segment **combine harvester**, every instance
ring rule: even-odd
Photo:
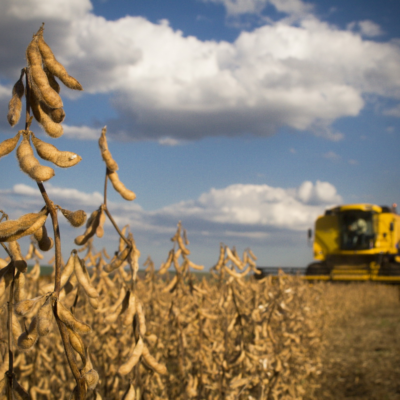
[[[305,279],[309,280],[342,281],[374,281],[390,283],[400,283],[400,217],[396,211],[396,204],[391,207],[368,204],[353,204],[335,207],[326,210],[324,215],[317,218],[315,225],[313,248],[314,257],[316,261],[308,265],[305,272]],[[312,231],[308,230],[309,239],[312,239]]]

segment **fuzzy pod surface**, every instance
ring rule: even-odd
[[[45,166],[40,165],[39,161],[35,157],[30,142],[28,134],[24,134],[23,138],[20,144],[17,149],[17,157],[21,170],[30,176],[34,180],[38,182],[42,182],[46,181],[50,179],[55,175],[54,171],[51,167]]]
[[[59,95],[50,85],[47,76],[42,67],[42,57],[40,53],[37,41],[37,36],[34,37],[28,46],[26,52],[26,56],[30,70],[31,75],[34,82],[37,86],[41,92],[42,98],[46,105],[52,108],[58,108],[63,107],[63,103]]]
[[[59,78],[64,85],[71,89],[76,90],[83,90],[82,85],[74,78],[68,74],[65,68],[62,64],[58,62],[53,53],[51,49],[45,41],[43,37],[43,25],[39,30],[37,37],[37,42],[39,51],[43,59],[44,64],[50,72],[50,73]]]
[[[45,142],[39,139],[32,133],[31,135],[32,141],[39,156],[43,159],[51,162],[61,168],[68,168],[73,166],[79,163],[82,159],[80,156],[72,152],[66,151],[61,151],[51,144]]]

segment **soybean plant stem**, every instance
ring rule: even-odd
[[[107,207],[107,189],[108,173],[108,169],[106,169],[105,181],[104,186],[104,202],[103,200],[104,211],[113,225],[116,230],[121,238],[122,238],[127,245],[127,246],[131,247],[131,245],[127,239],[124,236],[115,222]]]
[[[51,217],[52,221],[53,229],[54,233],[55,253],[55,283],[54,292],[58,299],[61,287],[61,242],[60,233],[57,214],[57,209],[52,201],[50,200],[42,182],[37,182],[37,184],[44,200]]]
[[[11,387],[12,389],[14,375],[13,368],[13,359],[14,353],[13,355],[12,334],[12,325],[13,303],[13,299],[15,275],[15,267],[11,256],[12,264],[11,263],[12,276],[13,278],[11,283],[8,307],[8,340],[9,362],[9,368],[7,374],[9,381],[8,399],[12,399],[12,392]]]
[[[57,303],[61,288],[61,240],[56,207],[49,197],[42,182],[36,182],[49,212],[52,220],[55,248],[55,282],[54,293],[55,301],[53,305],[55,309],[53,311],[61,336],[66,356],[71,370],[78,386],[78,396],[79,400],[84,400],[86,397],[86,388],[84,379],[79,371],[75,357],[69,341],[69,334],[64,324],[59,320],[57,312]],[[26,73],[26,117],[25,130],[28,130],[31,122],[30,110],[29,93],[30,91],[28,77]]]

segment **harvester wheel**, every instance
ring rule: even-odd
[[[330,269],[326,263],[320,262],[317,262],[309,264],[305,272],[305,275],[329,275],[330,273]]]
[[[382,276],[400,276],[400,264],[398,263],[390,262],[386,262],[382,264],[379,270],[379,275]]]

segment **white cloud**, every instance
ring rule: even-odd
[[[167,146],[172,146],[170,147],[181,145],[182,143],[182,141],[177,140],[173,138],[167,137],[166,138],[162,138],[158,140],[158,142],[160,145]]]
[[[383,114],[389,116],[398,117],[399,119],[400,115],[400,104],[396,105],[396,106],[389,109],[383,111]]]
[[[97,129],[86,126],[71,126],[64,124],[63,123],[65,137],[70,139],[87,140],[98,140],[100,136],[101,132],[101,128]]]
[[[233,185],[220,189],[212,189],[194,200],[177,203],[154,211],[145,211],[135,202],[108,202],[108,207],[119,228],[129,224],[137,242],[139,250],[144,254],[149,254],[157,260],[164,260],[171,246],[169,239],[176,230],[177,221],[181,220],[192,242],[192,255],[198,255],[192,260],[212,266],[218,257],[218,243],[236,244],[239,239],[241,246],[256,248],[270,261],[273,249],[283,248],[289,244],[299,246],[303,235],[301,231],[310,227],[326,207],[343,202],[333,185],[327,182],[304,182],[297,188],[282,188],[263,185]],[[24,214],[40,210],[44,204],[38,189],[24,184],[19,184],[8,190],[0,190],[0,199],[3,210],[14,220]],[[78,191],[72,188],[53,187],[47,183],[46,189],[51,199],[62,207],[71,210],[82,209],[88,214],[99,207],[103,197],[97,192],[89,193]],[[66,220],[59,214],[63,256],[68,257],[69,252],[75,247],[74,238],[83,233],[85,228],[72,228]],[[118,247],[118,236],[108,219],[105,225],[105,237],[95,239],[95,247],[106,247],[110,255]],[[27,249],[29,237],[21,244]],[[299,259],[293,259],[292,264],[300,263]],[[47,228],[51,231],[50,219],[47,223]],[[53,253],[45,255],[49,259]]]
[[[372,21],[368,20],[362,20],[364,21],[352,22],[346,27],[350,30],[359,31],[361,35],[365,36],[366,37],[374,37],[381,36],[383,33],[380,26]]]
[[[252,14],[261,12],[265,8],[268,3],[268,0],[207,0],[210,2],[221,4],[224,6],[228,15]]]
[[[159,217],[168,216],[176,219],[189,220],[193,219],[209,221],[209,223],[227,225],[225,224],[252,226],[258,231],[257,227],[262,226],[269,229],[274,228],[297,230],[304,229],[311,224],[326,206],[339,203],[343,200],[337,193],[335,187],[330,183],[317,181],[315,185],[307,180],[297,189],[274,188],[267,185],[255,185],[235,184],[222,189],[212,189],[208,192],[201,195],[198,199],[179,203],[163,208],[153,213]]]
[[[298,0],[270,0],[270,3],[275,6],[276,10],[281,12],[293,15],[305,15],[310,12],[312,11],[313,7],[311,4],[303,2],[304,1]]]
[[[277,11],[288,14],[297,15],[304,14],[312,10],[311,4],[307,4],[300,0],[203,0],[203,1],[221,4],[225,7],[228,16],[235,16],[243,14],[258,14],[269,4],[275,7]]]
[[[4,17],[11,19],[27,20],[34,19],[51,19],[69,21],[75,18],[79,18],[85,16],[88,12],[92,10],[92,3],[88,0],[64,0],[50,1],[32,0],[28,1],[24,0],[2,0],[0,7],[0,13],[3,13]]]
[[[196,200],[184,201],[153,211],[145,211],[135,202],[108,202],[108,206],[118,224],[122,225],[131,224],[137,230],[149,232],[159,232],[172,233],[178,220],[183,220],[185,225],[193,226],[196,231],[211,231],[219,229],[232,235],[236,232],[247,237],[259,237],[261,231],[265,233],[272,229],[301,230],[313,223],[314,219],[328,206],[342,202],[341,196],[337,194],[336,188],[328,182],[317,181],[314,185],[311,181],[305,181],[296,189],[291,188],[287,189],[265,185],[235,184],[222,189],[213,189],[203,194]],[[83,209],[87,212],[91,212],[102,204],[103,196],[99,192],[87,193],[71,188],[55,187],[47,183],[46,190],[51,199],[62,207],[73,210]],[[44,204],[38,189],[24,184],[17,184],[8,190],[0,190],[0,195],[5,195],[9,198],[23,196],[24,200],[15,202],[17,208],[21,204],[29,205],[35,204],[37,208]]]
[[[4,86],[0,84],[0,99],[3,99],[10,100],[11,98],[12,89],[8,87]]]
[[[336,153],[332,151],[330,151],[328,152],[323,154],[323,157],[329,160],[334,161],[338,161],[341,157]]]
[[[297,198],[306,204],[320,205],[321,204],[335,204],[343,202],[341,196],[337,194],[337,190],[333,185],[328,182],[317,181],[315,185],[310,181],[306,181],[301,184],[297,190]]]
[[[13,80],[24,64],[24,50],[33,32],[37,30],[42,19],[46,20],[45,36],[60,61],[64,62],[69,72],[81,81],[87,94],[110,93],[118,117],[107,122],[111,135],[127,138],[157,140],[167,137],[176,140],[190,140],[207,136],[252,134],[262,136],[272,135],[282,126],[305,130],[334,141],[342,139],[344,135],[329,128],[333,121],[346,116],[357,116],[364,106],[366,93],[400,99],[400,45],[395,42],[380,43],[363,39],[358,33],[338,29],[308,14],[309,6],[298,0],[269,0],[277,9],[286,13],[303,15],[295,25],[287,19],[247,32],[242,32],[234,42],[203,41],[175,30],[165,20],[155,25],[141,17],[128,16],[114,21],[108,21],[91,13],[91,3],[87,0],[19,0],[15,1],[7,0],[0,4],[0,51],[8,56],[0,59],[1,78]],[[94,139],[98,137],[98,132],[89,127],[66,126],[65,131],[69,137]],[[256,10],[268,2],[249,0],[224,0],[234,10]],[[363,22],[363,31],[373,33],[373,25]],[[84,105],[84,94],[80,101]]]
[[[73,188],[68,188],[56,187],[47,182],[46,187],[46,191],[50,198],[55,201],[63,200],[65,202],[71,203],[75,203],[80,206],[89,206],[98,207],[103,201],[103,195],[98,192],[89,193],[85,193]],[[42,198],[41,194],[37,188],[32,187],[25,184],[17,184],[13,186],[12,190],[7,191],[7,193],[12,194],[23,196],[38,198]]]

